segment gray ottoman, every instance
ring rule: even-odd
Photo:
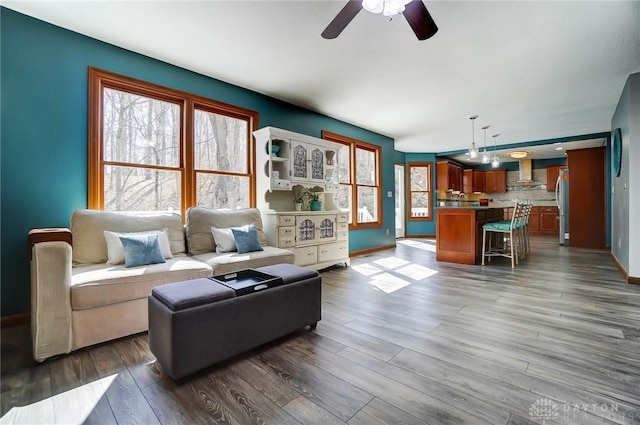
[[[321,278],[318,272],[289,264],[279,264],[255,269],[276,276],[283,277],[283,285],[238,297],[234,290],[205,278],[156,286],[149,296],[149,347],[169,377],[177,379],[285,335],[308,325],[313,329],[321,318]]]

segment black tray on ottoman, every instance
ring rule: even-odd
[[[245,269],[230,273],[209,277],[210,280],[230,288],[234,290],[237,296],[247,295],[259,291],[279,286],[283,284],[283,278],[252,269]]]

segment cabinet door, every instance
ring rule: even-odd
[[[337,228],[335,218],[335,216],[320,216],[314,217],[317,225],[318,237],[318,241],[325,241],[336,240],[337,234]]]
[[[496,176],[495,171],[486,171],[485,174],[485,191],[488,193],[494,193],[496,188]]]
[[[556,184],[559,174],[559,170],[566,168],[565,164],[558,166],[550,166],[546,167],[547,181],[547,192],[555,192]]]
[[[506,192],[506,170],[496,170],[495,173],[495,192],[499,192],[503,193]]]
[[[317,242],[317,237],[316,226],[314,218],[309,216],[301,216],[296,218],[296,245],[312,244]]]
[[[473,170],[464,170],[463,173],[463,192],[466,193],[470,193],[474,191],[473,182],[473,174],[474,174]]]
[[[528,222],[528,229],[530,233],[538,233],[540,230],[540,224],[539,226],[540,218],[540,211],[539,207],[534,206],[532,208]]]
[[[485,192],[485,173],[481,171],[473,171],[473,182],[472,186],[473,192]]]
[[[443,190],[445,191],[449,189],[448,184],[449,179],[448,170],[448,162],[444,161],[436,162],[436,184],[437,190]]]
[[[540,207],[540,218],[539,223],[540,231],[544,233],[555,234],[559,231],[558,213],[558,209],[555,207]]]
[[[302,142],[292,141],[291,145],[292,155],[292,165],[291,176],[292,180],[307,181],[310,179],[308,159],[309,159],[309,152],[308,145]]]
[[[309,171],[310,180],[316,182],[321,183],[325,183],[325,149],[319,146],[309,145],[308,149],[309,155],[310,173]]]

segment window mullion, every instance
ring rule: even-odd
[[[194,115],[195,111],[193,99],[186,99],[183,105],[182,118],[181,122],[183,127],[181,133],[181,162],[183,187],[182,208],[182,216],[186,218],[186,211],[189,206],[196,205],[195,184],[196,174],[194,171]]]

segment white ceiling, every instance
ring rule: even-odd
[[[430,40],[417,41],[403,15],[389,19],[362,10],[336,40],[325,40],[319,35],[347,1],[262,1],[2,1],[4,6],[115,45],[278,98],[394,138],[398,150],[408,152],[442,152],[468,148],[471,142],[470,115],[476,114],[476,144],[482,139],[482,125],[491,125],[488,134],[501,133],[499,144],[509,144],[610,131],[610,121],[628,74],[640,71],[640,1],[525,1],[430,1],[424,2],[441,30]]]

